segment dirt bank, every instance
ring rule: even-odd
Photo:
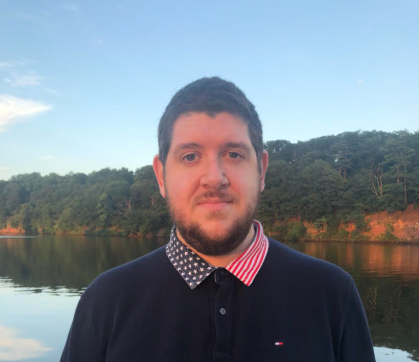
[[[419,242],[419,209],[414,209],[413,205],[409,205],[406,210],[392,213],[385,212],[381,212],[365,216],[365,220],[367,224],[367,231],[362,233],[363,237],[361,241],[396,241]],[[321,235],[326,233],[325,229],[315,227],[314,223],[310,223],[304,222],[304,226],[308,229],[305,239],[311,239],[315,240],[324,239]],[[355,232],[355,224],[348,224],[346,225],[341,225],[339,229],[346,230],[347,237],[343,238],[337,235],[330,240],[354,240],[360,240],[354,238]],[[9,224],[8,227],[0,230],[0,235],[24,235],[25,231],[20,228],[12,228]],[[118,236],[117,230],[109,229],[108,233],[96,235],[111,236]],[[85,230],[81,230],[80,233],[71,233],[74,235],[83,235]],[[163,236],[168,230],[162,230],[158,236]],[[292,219],[287,222],[294,221],[299,221],[295,219]],[[275,224],[280,225],[281,223]]]
[[[7,228],[0,229],[0,235],[24,235],[25,233],[25,231],[23,229],[19,228],[13,228],[9,225],[7,225]]]
[[[413,205],[409,205],[404,211],[398,211],[393,213],[389,213],[385,211],[364,216],[367,224],[366,228],[368,231],[362,233],[362,240],[369,241],[396,241],[419,242],[419,209],[414,209]],[[326,230],[321,228],[316,228],[314,223],[308,223],[304,222],[304,224],[307,229],[307,235],[315,239],[322,239],[322,234],[326,236]],[[346,230],[348,235],[347,238],[349,241],[354,240],[355,230],[356,229],[355,224],[350,223],[346,225],[340,225],[340,230]]]
[[[401,241],[419,241],[419,210],[413,208],[413,205],[409,205],[406,210],[392,213],[382,212],[373,214],[366,217],[366,220],[370,227],[370,231],[364,233],[372,240],[380,240],[380,237],[388,230]]]

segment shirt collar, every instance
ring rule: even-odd
[[[211,265],[201,258],[186,245],[182,243],[176,234],[176,227],[174,226],[171,231],[169,243],[166,246],[166,253],[170,261],[175,268],[191,289],[195,288],[213,272],[217,267]],[[256,229],[256,234],[254,239],[250,246],[239,256],[224,268],[234,275],[247,286],[251,285],[262,265],[268,251],[269,245],[268,239],[263,233],[262,225],[258,221],[254,220],[254,225]]]

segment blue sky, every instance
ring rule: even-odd
[[[106,167],[135,169],[150,164],[157,151],[157,127],[159,119],[171,97],[179,88],[200,77],[217,75],[236,83],[256,106],[263,123],[265,140],[285,139],[294,142],[347,131],[376,129],[386,131],[406,129],[413,132],[419,130],[419,6],[418,0],[284,1],[240,1],[236,0],[190,1],[48,1],[0,0],[0,179],[8,179],[13,175],[32,172],[65,174],[71,171],[88,173]]]

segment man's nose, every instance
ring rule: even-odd
[[[201,180],[201,185],[207,188],[218,189],[223,186],[228,185],[228,180],[223,167],[221,160],[215,158],[210,160],[205,164],[205,168]]]

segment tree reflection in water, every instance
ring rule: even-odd
[[[410,359],[419,361],[419,245],[323,243],[288,243],[292,248],[339,265],[353,276],[362,298],[370,325],[374,345],[382,348],[376,350],[381,353],[383,362],[386,356],[390,356],[385,348],[391,349],[393,358],[402,355],[395,350],[408,351]],[[9,278],[14,284],[31,292],[45,292],[63,295],[81,294],[84,289],[99,274],[111,268],[139,257],[166,243],[165,239],[146,240],[142,239],[79,237],[51,237],[31,239],[14,239],[8,238],[0,239],[0,277]]]
[[[386,347],[406,351],[411,354],[410,359],[419,361],[419,245],[331,243],[298,243],[289,245],[298,250],[319,258],[327,260],[340,266],[351,274],[355,281],[364,304],[370,327],[373,340],[375,346]],[[401,354],[393,353],[393,358]]]

